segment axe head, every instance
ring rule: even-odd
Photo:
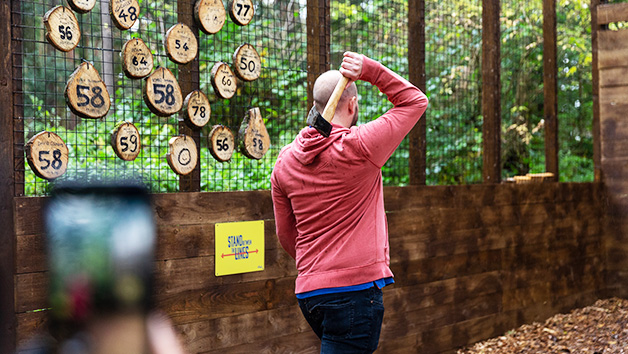
[[[329,137],[332,130],[332,124],[328,121],[317,111],[315,106],[313,106],[310,111],[307,118],[307,124],[316,129],[319,133],[325,137]]]

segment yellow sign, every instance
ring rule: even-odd
[[[265,249],[264,242],[264,220],[256,221],[225,223],[217,223],[215,226],[215,272],[216,276],[220,276],[258,271],[264,270]]]

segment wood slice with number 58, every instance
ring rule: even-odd
[[[243,44],[237,48],[233,55],[234,69],[235,74],[241,79],[245,81],[253,81],[259,78],[261,71],[261,60],[259,54],[253,46],[249,44]]]
[[[208,136],[208,141],[211,155],[217,160],[221,162],[225,162],[231,159],[235,146],[235,140],[234,136],[232,132],[229,128],[222,125],[214,125]]]
[[[51,132],[43,131],[32,137],[25,145],[26,158],[29,165],[32,170],[38,177],[50,180],[60,177],[66,172],[68,161],[68,154],[69,150],[63,140],[56,134]]]
[[[46,31],[46,39],[56,48],[64,52],[68,52],[74,49],[79,43],[81,36],[78,20],[72,10],[66,7],[59,5],[50,10],[44,15],[43,20]]]
[[[97,0],[68,0],[68,5],[75,11],[81,13],[86,13],[90,11],[94,8],[96,1]]]
[[[194,10],[194,17],[200,29],[207,34],[215,34],[222,28],[226,20],[226,11],[222,2],[222,0],[197,0]]]
[[[195,90],[190,92],[186,98],[183,105],[183,117],[185,122],[192,128],[201,128],[209,122],[211,111],[210,103],[206,95],[201,90]]]
[[[224,99],[230,99],[235,95],[237,87],[237,80],[235,75],[231,69],[230,69],[229,65],[223,62],[217,62],[213,67],[211,71],[211,81],[214,88],[216,95]]]
[[[145,83],[143,91],[143,97],[146,104],[153,113],[159,116],[169,116],[180,111],[183,104],[183,99],[180,87],[176,78],[171,71],[163,67],[158,67],[152,74],[145,79]]]
[[[122,49],[122,60],[123,70],[126,76],[132,79],[138,79],[149,75],[153,68],[154,63],[152,54],[150,50],[142,40],[137,38],[128,40],[124,45]]]
[[[105,84],[94,66],[88,62],[82,62],[70,77],[65,88],[65,94],[66,102],[73,113],[80,117],[97,119],[105,116],[108,112],[111,106],[110,97]]]
[[[131,122],[121,122],[113,129],[111,136],[111,144],[117,156],[123,160],[128,161],[132,161],[136,159],[140,152],[141,148],[141,143],[139,131]]]
[[[260,109],[256,107],[248,111],[240,127],[239,133],[240,151],[246,156],[253,159],[260,159],[265,155],[269,148],[270,144],[270,138],[261,116]]]
[[[167,161],[172,170],[179,175],[186,175],[193,171],[196,166],[198,159],[197,147],[194,141],[191,137],[184,135],[174,137],[169,140],[169,151],[166,155]]]
[[[133,26],[139,17],[139,12],[140,8],[138,0],[110,0],[110,5],[109,10],[111,19],[115,26],[121,30],[127,30]]]
[[[168,57],[174,62],[178,64],[186,64],[194,60],[198,52],[198,43],[195,35],[189,27],[182,23],[178,23],[170,28],[167,32],[165,38],[165,46]]]
[[[254,15],[254,6],[252,0],[231,0],[228,6],[231,19],[237,24],[241,26],[244,26],[250,23]]]

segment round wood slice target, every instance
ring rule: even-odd
[[[198,0],[195,5],[194,12],[195,19],[200,29],[207,34],[215,34],[222,28],[226,20],[226,11],[222,2],[222,0]]]
[[[82,62],[70,77],[65,88],[65,96],[67,105],[73,113],[80,117],[97,119],[105,116],[108,112],[111,106],[110,97],[106,87],[95,67],[88,62]]]
[[[136,159],[140,152],[141,148],[141,143],[139,131],[131,122],[122,122],[117,125],[112,132],[111,137],[111,146],[113,147],[114,151],[119,158],[126,161],[132,161]]]
[[[174,137],[169,140],[169,151],[166,155],[167,161],[172,170],[179,175],[186,175],[193,171],[196,166],[198,159],[198,155],[196,145],[194,141],[191,137],[184,135]]]
[[[169,116],[180,111],[183,104],[183,99],[180,87],[175,76],[166,68],[162,67],[158,67],[151,75],[146,78],[143,93],[143,97],[146,104],[153,113],[159,116]]]
[[[127,30],[133,26],[139,17],[139,12],[140,8],[138,0],[110,0],[110,5],[109,10],[111,19],[115,26],[121,30]]]
[[[250,0],[231,0],[228,6],[231,19],[237,24],[241,26],[244,26],[250,23],[254,15],[254,3]]]
[[[142,39],[129,39],[124,45],[122,49],[122,60],[123,70],[126,76],[132,79],[137,79],[145,77],[150,74],[153,69],[154,64],[153,57],[151,52]]]
[[[217,62],[213,67],[211,71],[211,81],[215,91],[218,96],[224,99],[230,99],[235,95],[237,87],[237,79],[235,75],[231,69],[230,69],[229,65],[223,62]]]
[[[245,81],[253,81],[259,78],[261,71],[261,59],[255,48],[249,44],[243,44],[237,48],[233,55],[234,69],[235,74],[241,79]]]
[[[50,44],[59,50],[66,52],[73,50],[79,43],[81,36],[78,20],[72,10],[63,6],[57,6],[50,10],[44,15],[43,20],[46,31],[46,38]]]
[[[38,177],[50,180],[60,177],[66,172],[68,161],[68,148],[62,139],[57,134],[50,132],[44,131],[37,134],[30,139],[25,146],[26,157],[29,165],[32,170]]]
[[[191,127],[196,128],[201,128],[208,123],[211,115],[211,108],[210,103],[206,95],[201,90],[195,90],[190,92],[186,98],[183,105],[184,111],[183,117],[185,122]]]
[[[229,128],[222,125],[214,125],[208,136],[209,149],[212,156],[217,160],[221,162],[225,162],[230,160],[232,156],[235,146],[235,140],[234,136],[232,132]]]
[[[246,156],[253,159],[260,159],[265,155],[269,148],[270,144],[270,138],[261,116],[260,109],[256,107],[248,111],[240,127],[239,133],[240,151]]]
[[[68,0],[67,2],[71,9],[79,13],[86,13],[92,10],[96,4],[96,0]]]
[[[198,43],[196,37],[190,28],[186,25],[182,23],[178,23],[170,28],[167,32],[165,38],[165,46],[168,57],[174,62],[178,64],[186,64],[194,60],[198,52]]]

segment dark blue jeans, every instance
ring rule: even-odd
[[[374,287],[366,290],[316,296],[298,300],[301,310],[310,326],[321,340],[321,354],[331,354],[340,353],[344,354],[355,353],[371,353],[377,350],[384,312],[383,298],[381,289]]]

